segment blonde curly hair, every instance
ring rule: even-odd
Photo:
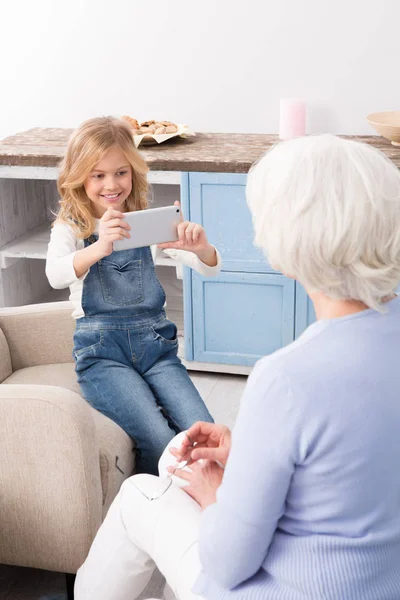
[[[73,133],[68,142],[66,153],[61,163],[57,185],[60,198],[59,203],[60,207],[56,217],[56,221],[68,222],[74,230],[77,237],[85,239],[93,233],[95,228],[95,218],[92,212],[91,204],[84,187],[84,183],[94,167],[111,147],[118,146],[125,156],[132,168],[132,190],[125,202],[127,211],[133,211],[145,209],[148,205],[148,184],[147,180],[148,166],[134,146],[132,129],[128,123],[112,116],[93,118],[86,121],[77,129]]]

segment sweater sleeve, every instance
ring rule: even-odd
[[[73,283],[86,277],[87,272],[79,278],[76,275],[73,264],[73,260],[76,252],[79,248],[79,244],[80,240],[77,239],[72,229],[68,224],[60,222],[56,222],[52,228],[51,235],[46,258],[46,275],[51,286],[56,289],[63,289],[68,287]]]
[[[245,391],[232,437],[232,446],[222,483],[217,493],[217,502],[206,509],[202,514],[200,522],[199,550],[203,573],[225,589],[232,589],[257,573],[265,559],[279,520],[284,512],[285,502],[296,463],[300,460],[298,437],[299,424],[291,391],[284,375],[276,371],[266,358],[257,364],[250,377]]]
[[[195,270],[201,275],[205,277],[213,277],[218,275],[222,267],[222,260],[219,252],[215,247],[217,259],[217,263],[215,266],[211,267],[202,262],[193,252],[176,249],[165,249],[163,252],[178,262]]]

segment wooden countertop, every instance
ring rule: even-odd
[[[194,138],[175,138],[163,144],[152,146],[141,146],[139,149],[151,170],[162,171],[221,172],[244,173],[248,172],[253,162],[257,159],[278,140],[278,135],[260,134],[199,133]],[[0,165],[15,166],[56,167],[63,156],[68,138],[72,131],[71,129],[44,128],[36,128],[16,134],[0,141]],[[382,151],[400,168],[400,149],[393,146],[384,138],[377,136],[343,136],[350,139],[357,139],[370,144]]]

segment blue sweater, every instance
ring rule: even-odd
[[[207,599],[274,600],[400,600],[400,297],[387,304],[388,312],[383,315],[371,310],[332,320],[323,320],[311,325],[301,337],[289,346],[258,362],[248,382],[234,430],[231,452],[216,503],[205,510],[201,516],[199,548],[203,570],[193,590]]]

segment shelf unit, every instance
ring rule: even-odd
[[[50,234],[51,224],[55,217],[59,197],[56,184],[59,169],[51,167],[8,166],[1,165],[0,170],[0,306],[10,306],[33,303],[54,295],[48,284],[44,271],[44,266]],[[180,188],[181,176],[180,172],[149,171],[148,178],[150,187],[150,206],[163,206],[171,204],[180,197]],[[155,261],[157,265],[176,268],[176,277],[182,278],[182,266],[158,248]]]
[[[13,166],[0,166],[0,306],[19,306],[27,304],[57,301],[68,299],[69,290],[52,290],[46,278],[44,266],[50,234],[51,223],[57,210],[58,196],[56,185],[57,168]],[[166,292],[167,301],[166,312],[170,319],[178,325],[179,355],[186,367],[193,370],[248,374],[251,367],[226,364],[215,364],[184,358],[184,301],[186,311],[190,309],[190,297],[187,292],[183,293],[182,266],[158,249],[155,261],[159,278]],[[181,198],[185,199],[185,180],[180,172],[162,172],[150,171],[148,176],[152,189],[150,206],[166,206]],[[186,341],[190,349],[192,342],[192,337],[188,329]],[[189,218],[189,206],[185,200],[183,208]]]

